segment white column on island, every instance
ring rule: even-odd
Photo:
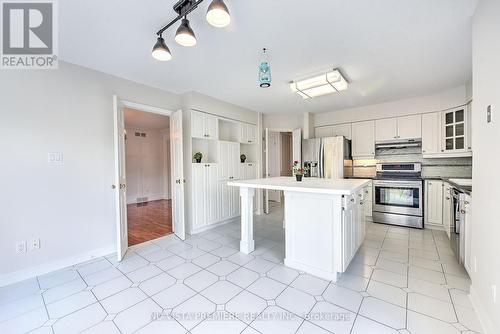
[[[253,226],[253,214],[254,208],[253,203],[253,198],[255,194],[255,189],[247,187],[240,187],[241,207],[241,232],[240,251],[246,254],[248,254],[254,251]]]

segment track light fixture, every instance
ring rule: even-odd
[[[169,60],[173,57],[162,36],[162,33],[178,21],[182,19],[181,24],[177,30],[175,37],[177,43],[183,46],[194,46],[197,42],[195,34],[190,25],[187,15],[197,8],[204,0],[180,0],[172,7],[178,16],[162,28],[157,33],[157,41],[153,48],[152,54],[153,58],[164,61]],[[231,21],[228,9],[223,0],[213,0],[207,9],[206,18],[209,24],[216,27],[226,27]]]
[[[159,35],[155,44],[152,50],[152,56],[156,59],[162,61],[167,61],[171,59],[172,58],[171,53],[164,40],[161,35]]]
[[[223,0],[213,0],[209,6],[206,15],[206,19],[208,23],[215,27],[226,27],[230,22],[230,17],[228,9]]]
[[[191,27],[190,26],[189,20],[185,18],[183,18],[181,22],[181,24],[177,30],[175,38],[175,41],[179,44],[183,46],[192,46],[196,45],[196,38],[194,33]]]

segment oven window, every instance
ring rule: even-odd
[[[415,208],[419,208],[419,188],[388,187],[375,186],[375,200],[376,204],[380,205],[384,205],[402,207]]]

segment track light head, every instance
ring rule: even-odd
[[[194,32],[190,26],[189,20],[187,18],[183,18],[181,22],[181,24],[177,30],[175,37],[175,41],[179,44],[183,46],[195,46],[197,41]]]
[[[154,46],[152,50],[152,57],[160,61],[167,61],[171,60],[172,56],[170,51],[164,40],[161,35],[157,37],[157,41]]]
[[[229,25],[231,20],[229,12],[223,0],[213,0],[209,6],[206,15],[206,19],[212,26],[220,28],[225,27]]]

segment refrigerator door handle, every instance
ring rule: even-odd
[[[319,167],[319,175],[317,175],[321,178],[324,178],[324,144],[323,139],[320,139],[319,146],[319,159],[318,163]]]

